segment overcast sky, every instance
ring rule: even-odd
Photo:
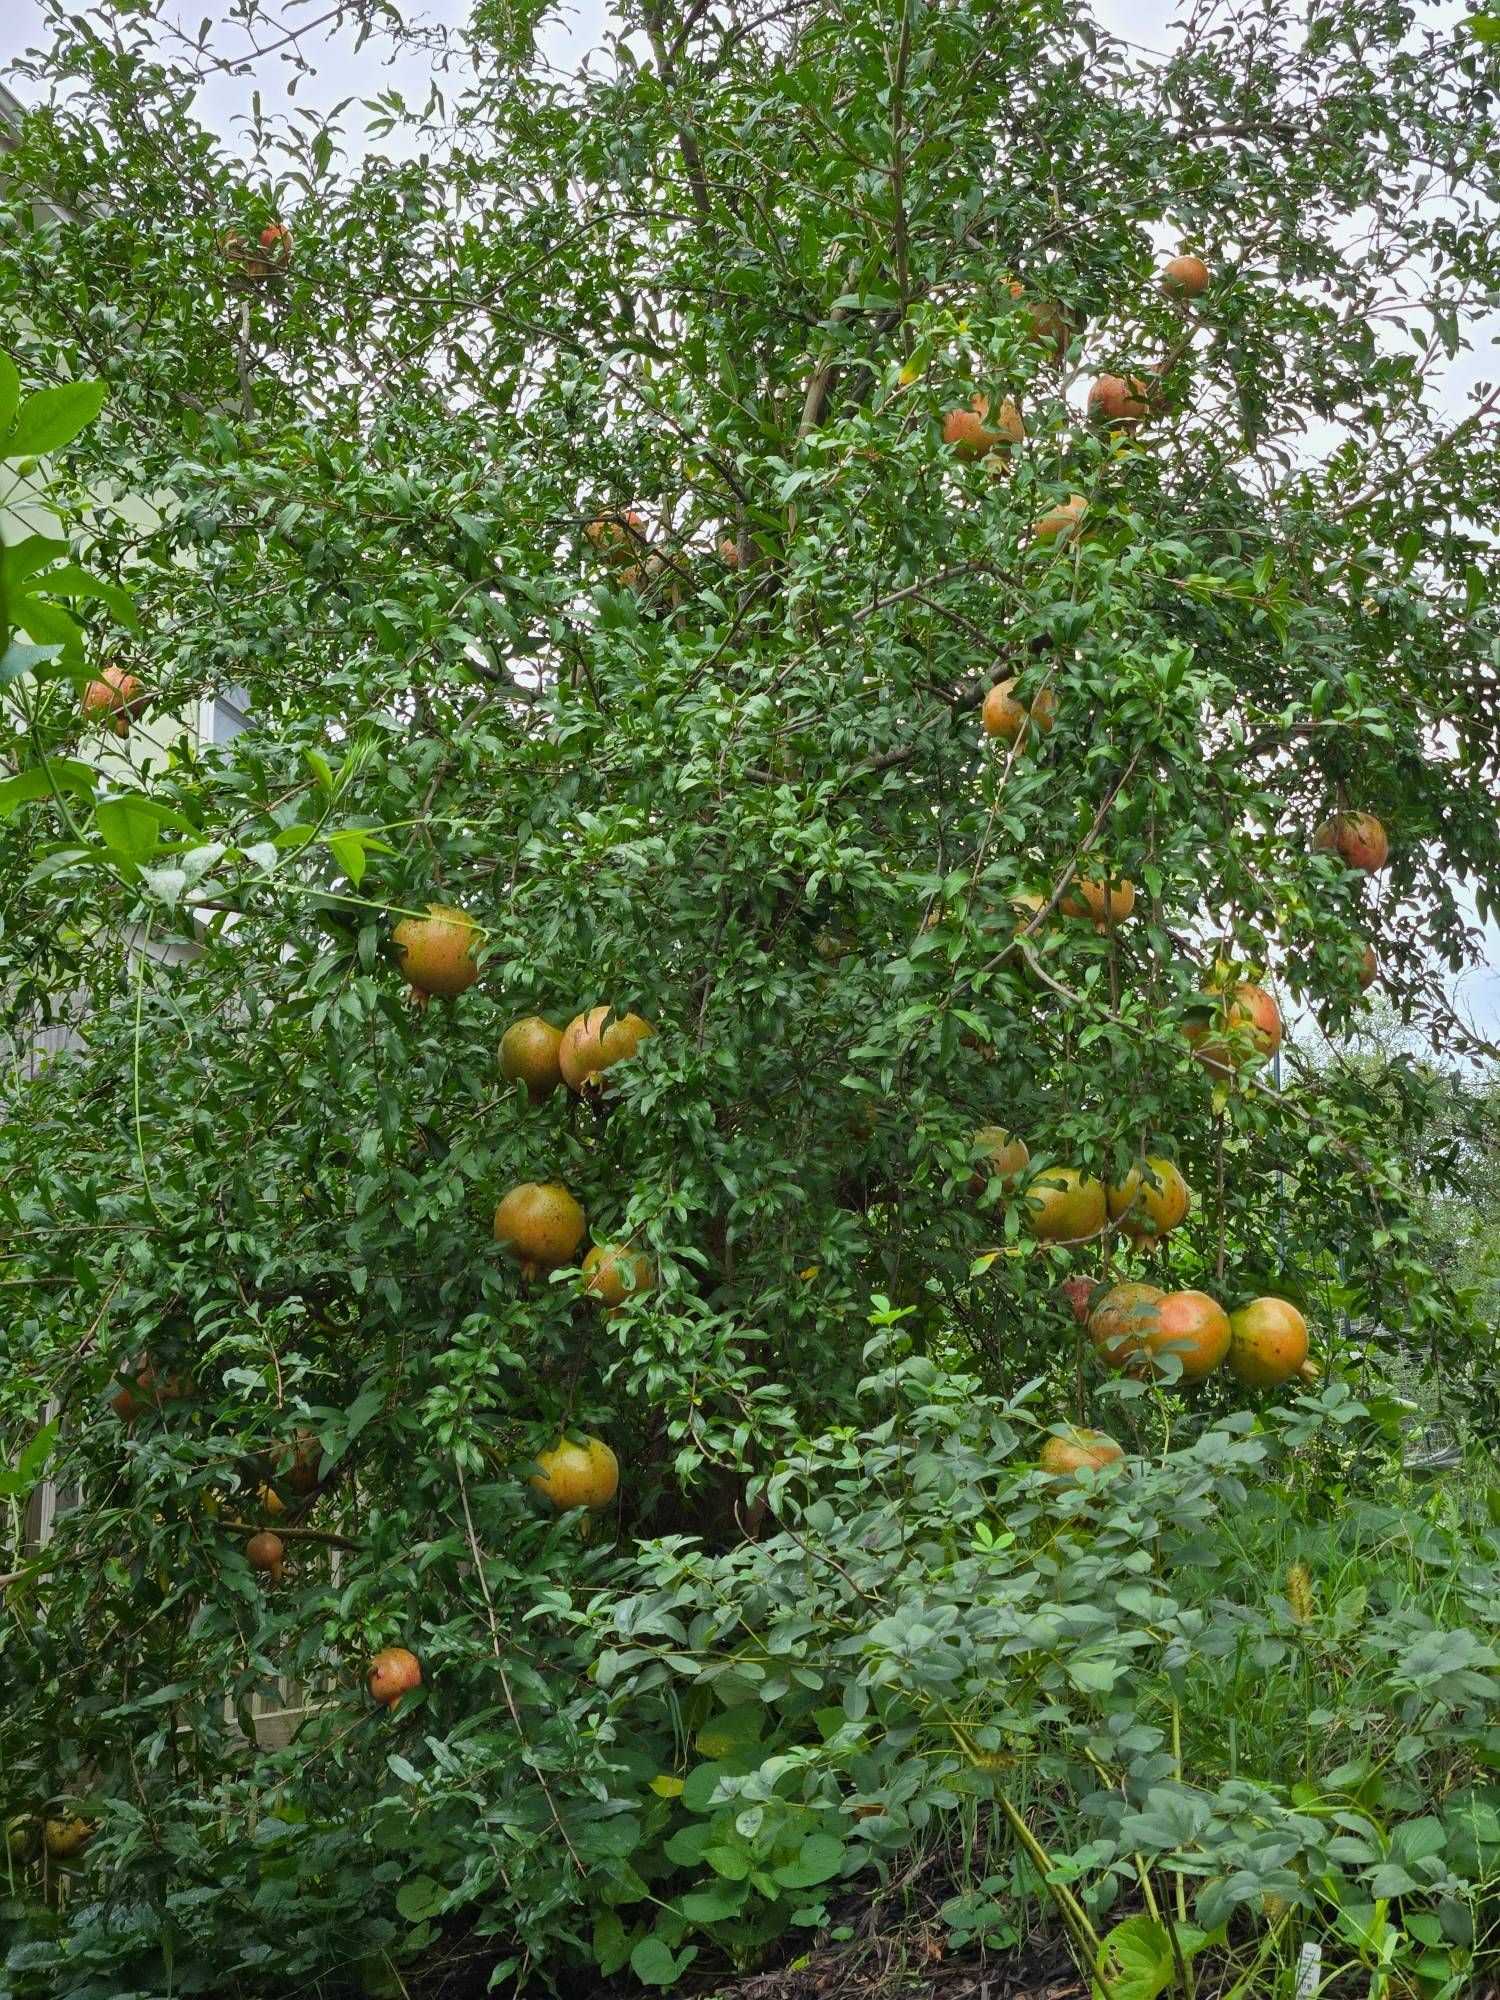
[[[328,108],[346,98],[372,97],[395,86],[413,106],[424,102],[431,70],[408,55],[393,67],[389,44],[375,36],[356,54],[353,30],[330,36],[326,30],[308,38],[307,51],[317,75],[300,79],[292,96],[286,87],[298,72],[282,55],[272,54],[237,74],[217,74],[204,85],[199,111],[206,122],[231,141],[257,90],[266,114],[297,108]],[[1095,0],[1094,14],[1105,29],[1137,46],[1163,52],[1170,44],[1181,0]],[[573,70],[597,44],[608,9],[605,0],[570,0],[543,26],[542,41],[549,58],[560,69]],[[1464,976],[1454,994],[1459,1009],[1485,1034],[1500,1039],[1500,931],[1490,927],[1488,964]],[[43,15],[38,0],[0,0],[0,76],[43,37]],[[1445,384],[1445,400],[1455,415],[1462,414],[1476,379],[1494,380],[1498,359],[1486,338],[1454,366]],[[457,28],[470,12],[471,0],[411,0],[406,19],[441,30]],[[206,13],[223,22],[232,10],[234,0],[187,0],[179,7],[158,2],[161,15],[181,22],[194,37]],[[343,120],[351,151],[391,149],[393,140],[363,141],[358,106],[351,104]],[[210,46],[227,54],[247,50],[243,28],[227,25],[210,37]],[[1427,25],[1454,19],[1464,11],[1462,0],[1434,0],[1420,14]],[[324,10],[305,1],[277,9],[289,28]],[[24,80],[12,79],[24,100],[30,93]],[[461,63],[454,70],[455,87],[464,76]]]

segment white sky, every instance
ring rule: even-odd
[[[198,108],[205,122],[229,140],[258,89],[266,115],[297,108],[326,109],[346,98],[374,96],[395,87],[415,107],[425,102],[429,72],[408,57],[397,70],[391,66],[389,45],[375,36],[356,55],[353,30],[331,36],[324,30],[308,37],[306,52],[317,74],[301,78],[290,97],[286,86],[297,74],[295,67],[275,53],[239,74],[216,74],[205,85]],[[1095,0],[1094,13],[1102,27],[1128,42],[1159,52],[1169,47],[1181,0]],[[542,45],[556,68],[573,71],[599,41],[609,0],[566,0],[542,30]],[[1457,981],[1453,996],[1458,1009],[1485,1035],[1500,1039],[1500,929],[1488,928],[1487,963]],[[40,46],[44,32],[40,0],[6,0],[0,27],[0,79],[27,48]],[[1495,379],[1500,363],[1490,339],[1485,339],[1453,366],[1444,384],[1444,401],[1455,417],[1465,410],[1475,381]],[[414,25],[453,30],[467,17],[472,0],[410,0],[406,17]],[[182,0],[181,6],[161,6],[162,16],[179,22],[194,38],[205,12],[224,22],[234,0]],[[393,140],[362,141],[360,108],[351,104],[342,118],[349,150],[393,150]],[[1454,20],[1466,10],[1462,0],[1419,0],[1419,16],[1425,25]],[[245,49],[244,30],[229,24],[210,37],[210,46],[225,52]],[[277,10],[289,28],[321,11],[311,0],[291,1]],[[454,70],[454,88],[463,80],[462,63]],[[24,82],[17,93],[25,100],[30,94]]]

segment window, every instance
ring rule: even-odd
[[[220,745],[229,743],[248,726],[249,696],[242,686],[232,686],[206,701],[203,734],[206,741]]]

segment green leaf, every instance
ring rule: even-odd
[[[623,1967],[629,1956],[628,1935],[620,1916],[613,1910],[603,1910],[596,1919],[593,1930],[593,1949],[600,1973],[607,1979]]]
[[[690,1947],[675,1956],[661,1937],[654,1933],[642,1939],[630,1954],[630,1966],[636,1977],[644,1984],[664,1987],[673,1984],[697,1954],[695,1947]]]
[[[91,767],[77,760],[58,759],[31,766],[0,782],[0,818],[6,817],[21,805],[65,791],[84,798],[90,797],[98,781],[98,773]]]
[[[28,1493],[51,1455],[59,1435],[60,1421],[55,1419],[43,1427],[23,1450],[13,1469],[0,1464],[0,1496],[19,1497]]]
[[[1096,1968],[1109,1978],[1113,2000],[1155,2000],[1168,1989],[1175,1977],[1175,1965],[1170,1937],[1164,1924],[1144,1915],[1135,1915],[1114,1926],[1102,1942]],[[1096,1979],[1093,1986],[1094,2000],[1104,2000],[1104,1989]]]
[[[836,1876],[843,1865],[844,1845],[836,1836],[826,1833],[814,1833],[804,1838],[797,1860],[773,1869],[773,1878],[780,1887],[798,1889],[815,1886]]]
[[[161,822],[151,807],[136,797],[122,796],[100,801],[95,808],[95,821],[99,831],[109,848],[124,859],[134,862],[146,860],[157,848],[161,831]]]
[[[61,645],[45,645],[27,644],[18,640],[11,640],[0,660],[0,688],[59,655],[63,649]]]
[[[737,1915],[743,1906],[749,1892],[747,1883],[743,1881],[732,1883],[722,1880],[718,1884],[685,1893],[680,1899],[681,1912],[694,1923],[707,1924]]]
[[[118,621],[130,629],[137,629],[139,621],[129,592],[111,581],[93,574],[76,563],[68,562],[54,569],[45,569],[36,573],[35,580],[40,592],[50,596],[91,598],[105,604]],[[17,612],[18,622],[25,624],[24,614]],[[23,606],[28,600],[24,596],[16,601]]]
[[[24,594],[10,598],[10,612],[17,629],[26,633],[38,646],[47,647],[74,659],[82,658],[82,633],[77,623],[58,605],[39,597]]]
[[[12,426],[19,403],[21,388],[19,373],[13,360],[8,354],[0,351],[0,437],[6,436]]]
[[[13,458],[42,455],[69,442],[97,417],[106,399],[106,385],[99,380],[66,383],[36,391],[22,402],[13,425],[0,448],[0,457]]]
[[[726,1841],[721,1840],[702,1846],[700,1858],[725,1880],[736,1881],[747,1879],[752,1869],[752,1857],[747,1849],[731,1845]]]
[[[708,1759],[722,1759],[748,1750],[757,1743],[765,1725],[766,1709],[764,1704],[756,1701],[739,1705],[714,1716],[700,1728],[694,1740],[696,1748]]]
[[[422,1874],[403,1884],[396,1894],[396,1906],[400,1915],[409,1922],[420,1922],[439,1913],[447,1901],[448,1891],[432,1877]]]
[[[668,1859],[680,1867],[695,1866],[705,1858],[705,1848],[711,1833],[710,1822],[698,1821],[678,1829],[665,1843],[663,1851]]]
[[[328,836],[327,844],[336,863],[354,887],[358,888],[366,871],[367,861],[365,843],[359,834],[347,830]]]

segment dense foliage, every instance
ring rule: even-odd
[[[561,81],[533,53],[536,9],[476,6],[463,85],[415,113],[392,91],[371,112],[409,155],[356,159],[338,122],[255,126],[248,167],[193,118],[208,49],[172,54],[150,5],[78,15],[52,0],[54,36],[2,190],[0,434],[58,528],[5,550],[0,975],[16,1059],[0,1135],[0,1430],[13,1457],[0,1719],[19,1994],[399,1990],[396,1963],[477,1950],[502,1978],[595,1966],[663,1985],[824,1925],[833,1885],[979,1814],[1000,1859],[950,1925],[1000,1938],[1014,1897],[1043,1885],[1081,1955],[1121,1916],[1099,1976],[1107,2000],[1163,1991],[1205,1949],[1258,1992],[1319,1910],[1351,1965],[1462,1991],[1496,1865],[1492,1531],[1395,1504],[1401,1383],[1441,1374],[1446,1409],[1494,1421],[1493,1335],[1424,1222],[1459,1155],[1449,1094],[1413,1065],[1322,1060],[1363,1009],[1366,946],[1401,1020],[1451,1054],[1486,1056],[1445,999],[1499,893],[1495,397],[1453,411],[1442,383],[1500,285],[1497,21],[1434,25],[1400,4],[1198,5],[1161,58],[1109,41],[1074,0],[628,9],[589,74]],[[1310,1394],[1110,1375],[1057,1287],[1069,1272],[1301,1303],[1327,1380]],[[1037,1193],[1060,1165],[1118,1184],[1145,1153],[1174,1160],[1196,1192],[1189,1220],[1155,1248],[1107,1224],[1068,1248],[1036,1241]],[[531,1092],[498,1068],[507,1027],[599,1007],[655,1024],[603,1090]],[[491,1228],[502,1195],[533,1181],[569,1189],[595,1243],[640,1250],[647,1279],[607,1311],[579,1285],[582,1237],[527,1273]],[[392,932],[435,905],[469,914],[478,977],[419,1005]],[[611,1506],[558,1512],[527,1481],[559,1434],[605,1438],[622,1468]],[[1069,1487],[1033,1470],[1049,1427],[1103,1421],[1131,1456]],[[1247,979],[1274,987],[1290,1033],[1275,1070],[1217,997]],[[1343,810],[1380,817],[1390,866],[1350,869],[1313,831]],[[423,1682],[388,1711],[364,1693],[366,1661],[387,1646],[417,1654]],[[977,395],[1025,429],[975,458],[944,438]],[[991,738],[980,704],[1009,678],[1049,732]],[[217,746],[185,724],[226,688],[243,689],[251,726]],[[72,1502],[35,1548],[21,1506],[43,1471]],[[991,1174],[973,1135],[993,1125],[1027,1140],[1027,1172]],[[290,1750],[255,1741],[290,1682],[308,1713]],[[1160,280],[1179,246],[1207,261],[1201,296]],[[30,1038],[66,1020],[74,1047],[38,1068]],[[1098,376],[1117,375],[1115,422],[1086,407]],[[1230,1686],[1247,1734],[1220,1740]]]

